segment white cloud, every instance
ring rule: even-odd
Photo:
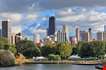
[[[82,10],[77,11],[73,10],[73,9],[72,7],[70,13],[67,11],[68,9],[67,7],[67,10],[62,9],[64,10],[62,10],[57,12],[57,14],[56,14],[58,18],[57,19],[59,20],[56,20],[64,23],[68,23],[67,24],[72,26],[72,25],[76,26],[79,25],[81,29],[86,30],[90,27],[95,31],[103,31],[103,26],[105,25],[106,19],[106,13],[97,11],[96,12],[95,8],[89,8],[91,9],[85,8],[79,8]]]
[[[7,19],[14,22],[20,21],[22,19],[22,15],[18,13],[0,13],[0,16],[5,19]]]
[[[26,18],[29,20],[35,20],[38,16],[39,15],[33,14],[28,14]]]
[[[18,33],[22,31],[20,30],[22,30],[20,26],[15,26],[11,28],[11,33],[17,34]]]

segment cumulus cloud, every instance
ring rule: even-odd
[[[37,24],[40,24],[39,28],[41,29],[36,29],[36,31],[41,32],[45,32],[46,27],[47,29],[48,21],[48,16],[53,15],[57,16],[56,17],[56,25],[60,25],[64,23],[65,24],[69,25],[69,28],[75,28],[76,26],[80,26],[82,30],[88,29],[90,26],[93,30],[94,31],[102,31],[106,21],[106,11],[104,11],[106,8],[106,1],[104,0],[0,0],[0,20],[8,19],[12,21],[10,22],[13,23],[13,26],[16,26],[22,29],[23,30],[28,31],[29,28],[29,34],[30,32],[32,33],[35,28]],[[61,26],[57,26],[57,28],[59,27]],[[45,28],[44,30],[41,28]],[[25,27],[26,29],[23,28]]]
[[[21,32],[21,27],[20,26],[16,26],[11,28],[11,33],[16,34],[20,32]]]
[[[29,8],[31,11],[31,9],[35,10],[38,9],[36,10],[41,9],[39,10],[44,9],[42,10],[49,9],[57,9],[69,7],[78,6],[88,7],[99,6],[106,6],[106,1],[104,0],[0,0],[0,12],[8,11],[9,12],[26,12]]]
[[[90,8],[80,8],[80,10],[78,11],[76,11],[72,8],[67,8],[67,10],[65,9],[64,11],[64,9],[60,11],[56,12],[58,13],[56,14],[58,18],[57,19],[58,22],[65,23],[69,25],[74,27],[79,26],[80,26],[82,30],[86,30],[85,29],[87,30],[90,26],[94,31],[99,31],[97,30],[102,31],[103,31],[103,26],[105,25],[106,19],[106,13],[104,12],[100,12],[98,11],[94,8],[88,9]],[[71,11],[67,11],[70,9],[71,9]]]
[[[38,16],[35,14],[28,14],[26,18],[26,19],[31,20],[35,20]]]
[[[0,16],[4,19],[12,21],[16,21],[14,22],[19,21],[22,19],[22,15],[17,13],[8,13],[4,12],[6,13],[0,13]]]

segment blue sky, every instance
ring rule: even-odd
[[[31,38],[37,34],[35,33],[44,34],[46,34],[46,30],[48,27],[48,20],[49,16],[55,16],[56,18],[56,30],[62,29],[61,28],[62,24],[66,24],[68,27],[70,33],[69,34],[73,36],[75,33],[75,29],[77,26],[80,27],[80,30],[85,31],[83,30],[87,31],[90,26],[92,28],[92,32],[103,31],[104,29],[104,25],[106,25],[106,1],[104,0],[0,0],[0,20],[9,20],[9,22],[12,27],[11,26],[12,32],[18,33],[16,32],[22,31],[27,37]],[[44,37],[44,35],[43,36],[40,37]]]

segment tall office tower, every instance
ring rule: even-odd
[[[0,29],[0,37],[2,37],[2,29]]]
[[[97,32],[97,40],[99,41],[103,41],[103,32]]]
[[[81,41],[85,41],[89,42],[90,40],[89,36],[89,32],[81,31],[80,30]]]
[[[104,25],[104,32],[106,32],[106,25]]]
[[[77,42],[80,41],[80,29],[78,28],[76,28],[76,38]]]
[[[89,28],[88,30],[89,34],[89,40],[92,41],[92,34],[91,30],[93,29]]]
[[[106,32],[103,32],[103,41],[106,41]]]
[[[48,36],[56,34],[55,33],[55,18],[56,17],[52,16],[50,17],[49,18],[49,25],[48,32]]]
[[[62,32],[58,31],[57,34],[57,42],[61,43],[62,42],[66,42],[67,41],[66,32]]]
[[[10,32],[11,28],[10,30],[10,24],[9,26],[8,21],[2,21],[2,37],[4,37],[8,39],[9,43],[11,43],[11,30]]]
[[[68,29],[66,25],[64,23],[63,28],[63,32],[68,32]]]
[[[13,33],[12,32],[11,39],[11,44],[15,44],[15,35],[17,34]]]
[[[8,29],[8,21],[2,21],[2,37],[8,38],[8,32],[9,34]]]
[[[68,42],[69,40],[69,35],[68,28],[64,23],[63,26],[62,32],[66,33],[66,36]]]

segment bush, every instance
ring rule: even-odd
[[[41,54],[40,49],[39,48],[35,46],[33,42],[29,40],[23,40],[21,41],[16,44],[17,52],[22,54],[26,57],[28,58],[32,58],[33,56],[37,57],[35,56],[40,56]]]
[[[49,54],[48,57],[49,60],[61,60],[61,57],[59,55]]]
[[[8,66],[15,65],[15,57],[14,56],[10,51],[6,50],[0,50],[0,66]]]

